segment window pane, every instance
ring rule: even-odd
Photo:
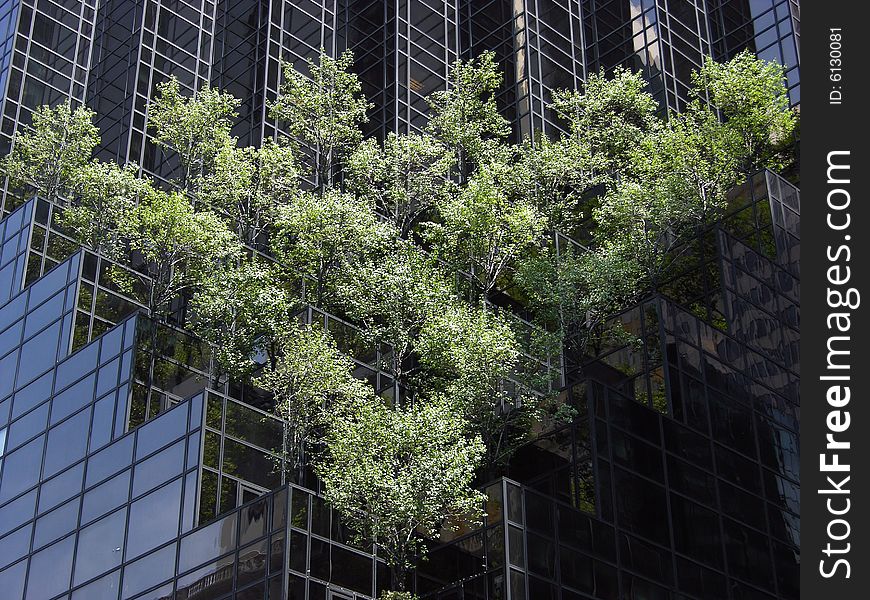
[[[54,397],[52,404],[51,424],[54,424],[94,400],[94,376],[90,375]]]
[[[72,594],[72,600],[116,600],[118,596],[120,569],[114,572],[105,576],[78,590]]]
[[[84,457],[86,452],[88,437],[88,431],[90,423],[90,409],[87,409],[50,430],[48,436],[44,468],[44,476],[48,477],[74,462]]]
[[[172,544],[158,551],[148,555],[129,565],[124,569],[123,586],[123,598],[129,598],[138,593],[172,577],[174,570],[176,549],[176,545]]]
[[[5,567],[13,562],[26,555],[30,549],[32,526],[26,525],[2,539],[0,543],[0,568]]]
[[[130,471],[127,470],[86,493],[83,502],[81,522],[85,524],[124,503],[128,500],[129,493]]]
[[[81,530],[79,534],[78,541],[74,579],[74,586],[120,565],[124,543],[124,530],[127,510],[124,508],[104,518]]]
[[[132,462],[133,440],[133,436],[126,436],[102,450],[88,459],[88,463],[86,481],[86,487],[90,486],[116,473],[123,468],[129,466]]]
[[[131,559],[176,536],[178,531],[181,497],[181,478],[133,503],[130,510],[130,528],[126,551],[126,556]]]
[[[4,593],[9,595],[10,598],[19,598],[23,596],[24,585],[27,563],[27,561],[23,561],[4,571],[0,572],[0,589],[4,590]]]
[[[141,458],[183,435],[187,430],[187,404],[183,403],[164,413],[140,428],[137,434],[136,459]]]
[[[75,536],[71,536],[33,555],[30,566],[26,596],[27,600],[44,600],[52,597],[69,588],[70,573],[74,554],[73,551]]]
[[[48,399],[51,393],[52,379],[52,373],[47,373],[15,394],[12,416],[14,418],[22,414],[34,406]]]
[[[82,479],[84,468],[84,462],[83,462],[65,471],[49,481],[42,484],[40,488],[39,507],[39,512],[43,512],[50,509],[71,497],[81,491]]]
[[[133,497],[138,496],[171,478],[181,474],[184,469],[184,441],[182,440],[135,466],[134,470],[133,491]]]
[[[75,529],[77,523],[80,503],[79,498],[77,498],[43,516],[36,521],[34,533],[34,548],[38,548],[43,546],[50,542],[55,540]]]
[[[0,480],[0,503],[33,486],[38,480],[45,436],[43,435],[3,458],[3,476]]]
[[[181,545],[179,571],[183,572],[199,565],[211,558],[219,556],[235,548],[237,513],[234,513],[225,518],[193,533],[182,540]]]
[[[254,540],[266,534],[266,513],[267,503],[265,499],[262,499],[247,506],[241,512],[239,544],[242,545]]]

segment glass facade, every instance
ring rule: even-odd
[[[501,478],[485,486],[487,518],[481,528],[444,535],[412,578],[420,596],[440,600],[797,599],[799,527],[799,189],[766,170],[732,191],[727,216],[688,242],[668,280],[641,302],[612,317],[610,326],[621,331],[580,355],[567,343],[558,357],[524,356],[523,369],[541,372],[539,393],[553,392],[576,412],[573,422],[543,431],[517,451]],[[288,426],[275,415],[274,401],[259,391],[220,376],[208,348],[185,329],[186,305],[178,300],[168,321],[155,325],[110,278],[113,262],[77,246],[58,224],[59,206],[42,198],[21,198],[4,183],[0,207],[0,588],[9,599],[373,599],[389,587],[389,574],[375,547],[360,548],[322,499],[313,473],[289,474],[283,459]],[[495,100],[512,127],[514,140],[552,133],[560,126],[546,107],[555,88],[579,88],[588,73],[621,65],[641,70],[663,110],[685,107],[691,72],[708,53],[722,60],[747,47],[786,66],[791,103],[799,104],[799,5],[793,0],[137,0],[24,0],[0,3],[0,152],[7,153],[13,133],[28,126],[33,108],[67,99],[94,108],[102,137],[98,157],[136,163],[158,181],[179,167],[153,144],[145,124],[156,85],[174,75],[188,92],[210,83],[242,99],[233,135],[255,145],[279,132],[267,109],[279,92],[281,60],[303,67],[306,59],[351,49],[371,109],[366,134],[414,131],[426,123],[426,95],[447,86],[450,63],[493,50],[506,79]],[[303,323],[321,322],[355,364],[355,374],[387,398],[402,394],[390,372],[391,347],[368,342],[353,323],[309,306],[296,315]],[[520,329],[532,324],[506,312]]]

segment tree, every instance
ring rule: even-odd
[[[299,192],[299,171],[295,153],[291,147],[266,139],[259,148],[250,147],[240,148],[236,146],[236,139],[231,139],[216,153],[212,172],[203,177],[199,184],[198,199],[212,211],[225,216],[229,225],[245,244],[254,245],[260,237],[274,222],[280,207],[289,204]]]
[[[668,212],[672,221],[690,224],[705,224],[720,214],[725,207],[727,192],[739,181],[741,157],[736,150],[734,131],[722,124],[708,108],[695,102],[681,115],[672,115],[667,124],[639,145],[640,156],[637,160],[639,178],[635,181],[624,180],[618,185],[641,186],[647,189],[652,203],[659,204],[662,210]]]
[[[448,285],[417,246],[404,240],[395,240],[384,252],[358,264],[339,280],[337,287],[338,298],[347,315],[362,326],[363,335],[372,342],[383,343],[391,347],[391,364],[386,366],[394,375],[397,385],[395,399],[397,404],[403,404],[401,386],[407,388],[418,369],[410,360],[416,349],[419,335],[433,312],[443,310],[450,301]]]
[[[383,557],[391,569],[393,590],[405,591],[409,572],[426,550],[423,539],[436,537],[443,527],[454,528],[456,523],[474,521],[481,513],[484,495],[470,487],[484,451],[483,445],[479,437],[467,437],[464,419],[445,400],[435,399],[403,409],[392,409],[371,395],[367,401],[357,402],[331,415],[327,433],[325,455],[316,463],[316,472],[321,479],[326,500],[342,517],[358,540],[376,543],[378,557]]]
[[[353,62],[353,53],[347,50],[337,59],[332,59],[321,49],[318,64],[309,59],[307,63],[309,77],[294,69],[292,64],[284,64],[283,79],[277,100],[271,106],[270,116],[286,123],[288,132],[310,146],[316,154],[313,170],[320,190],[332,185],[335,168],[362,139],[360,124],[367,121],[366,112],[370,106],[361,93],[361,85],[357,76],[349,71]]]
[[[198,335],[211,344],[218,362],[225,371],[236,377],[244,377],[263,364],[275,369],[280,354],[279,340],[284,336],[284,331],[292,321],[293,315],[302,305],[299,295],[289,288],[287,281],[281,277],[277,267],[253,256],[239,263],[218,266],[201,281],[191,303],[192,314],[191,325]]]
[[[314,291],[307,299],[319,308],[334,297],[335,277],[343,270],[352,271],[362,257],[374,251],[386,237],[385,229],[378,221],[369,204],[351,195],[329,188],[320,193],[304,192],[297,195],[291,203],[278,207],[276,223],[276,232],[272,239],[273,252],[290,275],[314,281]]]
[[[94,149],[99,143],[99,130],[92,122],[95,113],[83,105],[73,109],[68,100],[52,108],[44,105],[37,108],[32,115],[32,130],[16,134],[13,139],[12,149],[3,162],[3,169],[13,187],[24,187],[50,201],[54,201],[68,193],[91,158]]]
[[[206,86],[187,97],[182,95],[178,80],[173,77],[157,87],[158,92],[149,106],[148,123],[154,131],[154,141],[162,150],[174,152],[178,155],[182,169],[179,185],[184,189],[193,189],[201,176],[211,171],[216,156],[230,142],[230,132],[240,101],[231,95]]]
[[[544,219],[530,202],[523,199],[510,199],[497,182],[495,172],[498,166],[487,165],[473,175],[459,193],[450,196],[437,208],[442,222],[429,225],[429,238],[433,242],[437,256],[459,270],[467,272],[477,292],[488,298],[495,290],[500,279],[515,268],[517,259],[539,241],[544,229]]]
[[[215,214],[208,212],[196,212],[185,196],[179,193],[153,190],[118,226],[119,233],[127,239],[138,263],[142,281],[147,290],[146,305],[152,317],[158,316],[167,309],[171,300],[192,289],[215,269],[237,257],[240,250],[237,238]]]
[[[339,352],[331,338],[315,325],[300,325],[291,321],[286,323],[278,338],[279,356],[274,365],[268,367],[255,381],[256,385],[274,394],[277,412],[285,421],[286,448],[285,453],[289,469],[296,474],[298,482],[302,482],[307,457],[310,449],[319,441],[328,422],[328,415],[336,403],[351,407],[363,400],[370,391],[363,382],[350,375],[354,365],[351,360]]]
[[[517,375],[520,353],[520,344],[509,324],[488,307],[472,307],[460,302],[450,302],[433,311],[422,327],[417,345],[421,366],[426,369],[426,387],[430,394],[441,392],[458,414],[462,416],[470,433],[481,436],[486,448],[483,464],[487,468],[493,467],[507,456],[520,439],[524,439],[528,429],[517,424],[529,425],[525,418],[534,404],[530,396],[506,384],[508,378]]]
[[[725,127],[734,132],[739,141],[740,171],[747,175],[763,167],[778,170],[782,169],[788,161],[793,160],[784,150],[791,143],[796,123],[796,112],[790,109],[783,68],[780,64],[759,59],[750,50],[744,50],[728,62],[718,63],[708,56],[701,70],[692,74],[693,96],[701,99],[706,91],[713,105],[721,111]]]
[[[562,137],[562,143],[568,145],[578,145],[586,150],[574,150],[575,155],[585,155],[588,169],[597,177],[607,180],[617,174],[622,177],[633,172],[633,151],[644,137],[655,131],[662,121],[656,116],[658,105],[654,98],[645,91],[646,83],[639,72],[635,73],[618,66],[612,73],[612,77],[608,78],[603,70],[590,74],[582,91],[555,91],[551,108],[568,123],[568,134]]]
[[[78,168],[71,176],[72,180],[67,193],[70,201],[61,214],[59,221],[79,243],[115,261],[121,261],[126,248],[126,241],[121,235],[120,224],[129,218],[137,203],[153,192],[148,180],[139,177],[139,167],[132,162],[120,168],[116,163],[105,163],[93,161]]]
[[[543,220],[546,229],[559,231],[569,235],[583,219],[582,205],[585,192],[598,182],[592,164],[591,149],[587,144],[575,143],[563,139],[552,141],[545,136],[540,136],[534,140],[527,139],[516,149],[517,157],[501,175],[501,184],[512,197],[523,199],[536,209]]]
[[[446,90],[434,92],[427,99],[432,109],[432,115],[427,126],[427,132],[447,146],[454,155],[459,177],[463,181],[480,159],[485,157],[491,147],[508,135],[510,131],[507,121],[500,115],[493,94],[502,84],[502,75],[498,69],[494,53],[486,51],[475,59],[467,61],[457,60],[450,69],[450,80]]]
[[[451,168],[451,157],[442,144],[430,136],[414,134],[401,135],[390,132],[381,146],[375,139],[367,139],[359,145],[347,161],[347,174],[350,188],[357,194],[370,200],[379,211],[393,222],[401,237],[407,239],[420,218],[441,200],[451,187],[447,177]]]

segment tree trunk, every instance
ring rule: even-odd
[[[393,591],[404,592],[406,591],[407,581],[407,573],[405,567],[393,565],[395,566],[391,566],[391,587]]]
[[[149,354],[149,365],[146,383],[146,399],[147,405],[145,410],[146,420],[155,416],[150,414],[151,398],[153,392],[152,389],[156,365],[157,325],[157,318],[152,314],[149,321],[150,331]]]

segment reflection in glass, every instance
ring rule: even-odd
[[[73,583],[77,584],[88,580],[117,566],[121,563],[124,540],[125,521],[127,512],[126,508],[110,515],[81,530],[78,539],[74,579]]]

